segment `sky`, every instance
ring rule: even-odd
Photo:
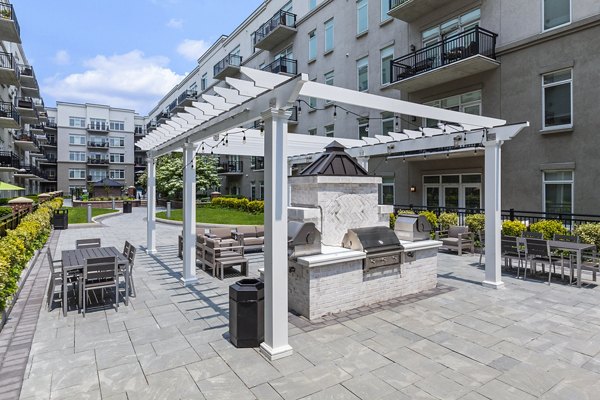
[[[229,34],[251,13],[261,4],[261,0],[12,0],[20,27],[24,51],[29,62],[33,66],[46,107],[54,107],[57,101],[105,104],[115,107],[132,109],[145,116],[169,90],[197,65],[197,58],[223,34]]]

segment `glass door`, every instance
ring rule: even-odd
[[[443,205],[448,212],[459,207],[459,186],[451,186],[445,185],[443,192]]]
[[[481,189],[480,185],[464,185],[462,189],[463,193],[464,204],[464,208],[469,209],[477,209],[481,208]]]

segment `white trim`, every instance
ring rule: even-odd
[[[541,74],[542,102],[542,131],[547,132],[556,130],[567,129],[573,128],[574,124],[574,114],[573,101],[574,103],[573,92],[574,69],[571,67],[561,69]],[[563,85],[568,83],[570,86],[570,117],[571,123],[569,124],[546,126],[545,116],[546,112],[545,89],[548,88]],[[560,73],[567,70],[570,71],[570,78],[562,81],[549,84],[544,84],[544,77],[550,75]]]
[[[575,169],[547,169],[542,171],[542,208],[543,212],[547,212],[546,207],[546,184],[571,184],[571,208],[570,213],[572,214],[574,213],[575,191]],[[547,181],[545,177],[546,172],[570,172],[572,177],[571,180],[567,180]]]

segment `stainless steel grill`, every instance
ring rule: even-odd
[[[288,258],[295,258],[303,256],[311,255],[320,253],[321,249],[321,236],[314,223],[310,222],[308,223],[292,221],[288,221]]]
[[[401,214],[397,216],[395,224],[395,231],[398,238],[402,240],[413,241],[425,240],[430,239],[430,232],[432,231],[432,227],[428,220],[423,215],[409,214]]]
[[[367,273],[370,269],[385,267],[392,267],[401,265],[403,261],[403,247],[393,230],[387,227],[380,226],[376,227],[370,227],[349,229],[343,239],[342,246],[354,250],[366,252],[366,258],[363,265],[363,270]]]

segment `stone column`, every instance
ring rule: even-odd
[[[147,183],[147,241],[146,250],[147,254],[156,254],[156,175],[156,159],[150,155],[147,159],[148,178]]]
[[[183,176],[183,275],[181,279],[184,285],[192,284],[197,282],[196,271],[196,252],[195,250],[196,242],[196,166],[194,144],[186,143],[183,147],[183,163],[184,167]]]

